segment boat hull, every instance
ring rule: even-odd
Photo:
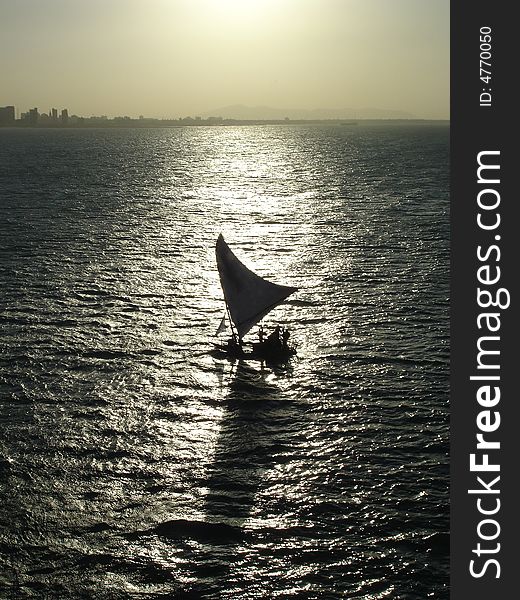
[[[278,364],[287,362],[291,357],[296,355],[296,348],[288,346],[281,348],[274,348],[261,344],[252,344],[252,348],[243,349],[243,347],[233,346],[226,344],[214,344],[215,350],[222,355],[231,360],[251,360],[269,363],[274,363]]]

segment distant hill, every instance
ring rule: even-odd
[[[225,119],[250,120],[276,120],[288,118],[293,119],[319,120],[324,119],[411,119],[415,118],[413,114],[402,111],[389,110],[376,108],[352,109],[316,109],[312,110],[302,109],[282,109],[265,106],[249,106],[239,104],[222,107],[208,112],[202,115],[203,118],[214,117],[221,117]]]

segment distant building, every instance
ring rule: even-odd
[[[0,125],[14,125],[15,119],[15,106],[7,106],[5,107],[0,107]]]
[[[93,124],[100,123],[105,123],[107,120],[107,116],[105,115],[100,116],[93,115],[88,118],[89,119],[84,119],[89,123]]]
[[[61,119],[62,125],[68,125],[69,118],[68,111],[66,108],[61,111]]]
[[[38,123],[39,116],[38,112],[38,108],[34,108],[29,110],[28,115],[29,125],[32,126],[36,126]]]
[[[50,114],[52,120],[56,122],[57,122],[58,118],[58,112],[56,108],[52,108]]]

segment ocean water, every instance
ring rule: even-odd
[[[448,414],[449,366],[449,127],[441,124],[360,124],[356,126],[301,126],[201,127],[162,129],[0,130],[0,598],[126,599],[173,598],[243,599],[266,598],[447,599],[449,579]],[[268,329],[278,322],[288,327],[299,352],[287,365],[275,367],[215,358],[210,351],[224,308],[213,249],[220,232],[243,263],[275,282],[298,286],[300,290],[266,319]]]

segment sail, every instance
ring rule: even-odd
[[[280,285],[267,281],[250,270],[237,259],[220,233],[216,245],[216,259],[221,283],[230,317],[237,329],[239,337],[243,337],[253,326],[298,288]]]
[[[217,336],[224,332],[226,329],[226,314],[224,314],[219,325],[215,334]]]

